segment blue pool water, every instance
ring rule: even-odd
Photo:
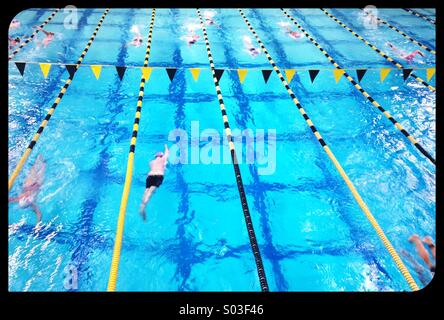
[[[260,69],[272,69],[264,53],[253,58],[242,49],[242,36],[249,36],[257,48],[256,41],[236,9],[217,9],[215,20],[221,27],[206,26],[215,68],[227,68],[219,82],[231,128],[276,130],[276,171],[270,175],[260,175],[261,165],[241,163],[240,168],[252,219],[263,260],[270,291],[404,291],[410,288],[340,176],[299,112],[274,72],[265,84]],[[146,84],[134,162],[134,171],[128,202],[117,286],[117,291],[261,291],[246,228],[232,164],[169,164],[163,183],[147,206],[147,222],[143,223],[138,212],[150,159],[168,140],[169,131],[179,128],[190,134],[192,121],[198,121],[200,130],[215,128],[222,138],[225,134],[202,31],[196,31],[201,37],[193,47],[178,38],[187,32],[183,25],[199,17],[194,9],[156,9],[149,66],[179,68],[171,83],[164,68],[154,69]],[[38,154],[46,160],[45,181],[36,201],[43,214],[43,222],[36,227],[33,211],[9,204],[9,291],[106,291],[141,75],[140,69],[129,67],[121,81],[113,67],[103,67],[98,81],[89,67],[81,66],[33,150],[10,192],[11,197],[19,194],[27,174]],[[305,36],[294,41],[276,23],[290,20],[278,9],[244,9],[245,14],[279,68],[297,70],[290,87],[345,170],[420,287],[424,287],[433,277],[407,240],[412,234],[435,236],[435,167],[368,101],[344,77],[335,83],[330,62]],[[75,64],[105,9],[78,9],[78,29],[64,29],[65,14],[61,10],[44,29],[61,34],[46,48],[36,46],[43,37],[40,33],[9,62],[9,176],[15,167],[69,75],[62,63]],[[318,9],[289,9],[290,13],[344,69],[369,68],[360,85],[435,157],[435,94],[410,76],[404,83],[401,70],[393,70],[382,83],[378,71],[394,66]],[[152,9],[110,9],[82,63],[142,67]],[[329,9],[331,13],[373,44],[395,57],[385,44],[388,40],[407,52],[420,48],[386,26],[369,31],[358,21],[360,9]],[[378,9],[381,17],[430,48],[435,49],[435,26],[401,9]],[[50,15],[53,9],[29,9],[17,14],[22,26],[11,33],[26,37]],[[426,79],[425,68],[435,66],[435,56],[423,50],[426,55],[410,65],[421,78]],[[130,30],[133,25],[140,25],[144,43],[139,48],[124,45],[134,37]],[[65,286],[71,268],[77,270],[77,288]],[[61,63],[51,67],[48,77],[44,78],[37,62]],[[28,61],[23,78],[14,65],[15,61]],[[415,270],[415,264],[400,252],[412,257],[425,269],[421,278]],[[239,82],[237,68],[249,69],[243,84]],[[311,82],[307,69],[321,69],[315,81]],[[196,82],[188,68],[203,68]],[[434,18],[434,9],[422,9],[421,13]],[[243,150],[237,146],[238,159]],[[435,87],[435,77],[428,82]]]

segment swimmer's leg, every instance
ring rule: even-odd
[[[37,223],[39,223],[40,222],[42,217],[41,212],[38,207],[35,203],[32,203],[31,205],[36,214],[37,218]]]
[[[145,208],[147,204],[152,196],[154,192],[157,188],[156,186],[150,186],[149,188],[145,189],[145,190],[142,202],[140,209],[140,213],[144,221],[146,221],[146,215]]]

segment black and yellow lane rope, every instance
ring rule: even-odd
[[[319,44],[288,12],[285,9],[281,8],[283,12],[296,26],[324,55],[338,70],[342,70],[343,74],[352,85],[366,98],[381,112],[389,119],[392,123],[418,150],[434,164],[436,164],[435,160],[412,135],[407,132],[399,122],[394,119],[390,113],[386,110],[374,99],[343,69],[339,65]]]
[[[410,13],[427,21],[435,25],[437,25],[436,24],[435,20],[431,19],[428,17],[420,13],[415,10],[408,8],[402,8],[406,11]]]
[[[395,65],[398,69],[404,69],[404,67],[398,62],[389,56],[374,45],[355,32],[336,17],[330,13],[330,12],[323,8],[320,9],[329,17],[336,22],[345,29],[351,33],[357,38],[363,42],[373,50],[383,57],[388,61]],[[414,73],[413,72],[409,74],[412,77],[417,81],[425,86],[430,90],[434,92],[436,92],[436,88],[431,85],[421,78]]]
[[[151,19],[144,62],[144,66],[139,87],[139,93],[134,121],[132,134],[127,162],[126,174],[124,183],[119,212],[115,239],[110,271],[107,291],[115,291],[121,252],[122,243],[126,210],[131,184],[133,171],[135,149],[139,127],[139,123],[141,115],[145,83],[149,77],[152,69],[148,67],[148,61],[150,56],[151,44],[154,22],[156,10],[153,7],[152,12]]]
[[[40,32],[39,28],[37,28],[25,41],[21,41],[21,43],[19,47],[17,48],[9,55],[8,60],[10,60],[25,46]],[[57,8],[57,9],[53,11],[49,17],[38,27],[43,28],[44,28],[45,25],[48,24],[57,13],[59,10],[60,12],[60,8]]]
[[[48,122],[51,118],[53,113],[63,97],[71,83],[76,72],[94,40],[104,20],[110,9],[107,8],[104,12],[100,19],[96,28],[83,51],[76,64],[77,65],[73,65],[69,76],[54,102],[32,139],[32,140],[25,151],[11,175],[8,182],[8,190],[10,190],[15,180],[31,152],[37,142]]]
[[[433,54],[434,55],[436,55],[436,51],[435,50],[430,48],[425,45],[414,39],[410,36],[396,27],[391,24],[387,21],[379,17],[376,17],[378,21],[400,34],[405,38],[424,49],[425,50]]]
[[[395,262],[398,268],[413,291],[419,290],[419,288],[398,254],[371,212],[337,159],[320,134],[304,109],[284,78],[280,70],[268,52],[268,51],[253,28],[243,11],[239,9],[240,13],[249,29],[255,37],[262,50],[290,96],[318,141],[331,160],[350,190],[353,196],[369,221],[386,248]]]
[[[261,290],[265,292],[269,290],[261,255],[257,241],[253,225],[243,184],[240,170],[237,158],[227,114],[225,107],[223,98],[215,68],[205,25],[201,14],[200,9],[196,9],[199,17],[201,26],[204,36],[210,66],[219,103],[227,139],[229,146],[238,189],[243,212],[245,219],[247,230],[257,269]]]

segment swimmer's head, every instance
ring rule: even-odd
[[[164,156],[163,152],[158,152],[155,154],[155,158],[163,157]]]

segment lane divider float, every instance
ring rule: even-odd
[[[134,121],[132,134],[127,162],[126,174],[119,212],[115,239],[107,291],[115,291],[121,252],[123,236],[125,216],[132,178],[134,162],[134,157],[137,138],[144,94],[145,82],[149,79],[152,69],[148,67],[148,60],[150,55],[151,43],[155,16],[156,11],[153,7],[152,12],[151,19],[144,62],[144,69],[142,69],[142,74],[139,89],[139,93]]]
[[[11,176],[8,182],[8,191],[10,190],[15,180],[36,143],[38,140],[56,108],[60,102],[71,83],[76,72],[89,49],[97,34],[104,20],[110,9],[108,7],[102,15],[96,28],[76,64],[71,66],[71,68],[67,68],[69,73],[69,78],[65,82],[58,95],[41,124],[24,153],[20,159]]]
[[[34,38],[36,34],[40,32],[39,28],[38,30],[37,28],[25,41],[21,43],[19,47],[16,49],[9,55],[8,60],[10,60],[25,46]],[[53,11],[49,17],[38,27],[43,28],[44,28],[45,25],[49,23],[56,14],[57,13],[60,11],[60,8],[57,8],[57,9]]]
[[[252,249],[256,264],[261,290],[265,292],[269,290],[261,255],[257,241],[245,193],[241,175],[236,155],[235,147],[233,141],[230,128],[221,90],[219,85],[218,76],[215,68],[208,38],[204,22],[199,8],[196,8],[199,17],[201,26],[204,36],[209,61],[213,78],[222,116],[228,143],[230,148],[231,156],[236,178],[236,181],[240,197],[242,207],[247,229],[251,247]]]
[[[398,69],[404,69],[404,68],[401,64],[390,57],[382,51],[355,32],[336,17],[333,15],[328,11],[323,8],[320,9],[329,17],[336,22],[341,26],[351,33],[356,37],[367,45],[373,50],[383,57],[388,61],[395,65]],[[434,92],[436,92],[436,88],[431,85],[421,78],[416,75],[413,71],[410,75],[411,76],[416,80],[425,86],[430,90]]]
[[[391,29],[402,35],[405,38],[419,46],[425,50],[435,55],[436,55],[436,51],[435,50],[430,48],[425,45],[414,39],[410,36],[396,27],[392,25],[387,21],[379,17],[376,17],[378,21],[379,21]],[[365,9],[360,9],[363,10]]]
[[[427,21],[435,25],[437,25],[436,24],[435,20],[431,19],[425,15],[424,15],[420,13],[415,10],[408,8],[402,8],[406,11],[410,13]]]
[[[399,122],[395,120],[391,114],[386,110],[374,99],[343,69],[339,65],[319,44],[288,12],[285,9],[281,8],[284,14],[297,26],[300,31],[304,33],[307,38],[311,41],[338,70],[342,70],[343,74],[352,85],[369,101],[382,113],[384,114],[386,118],[390,120],[393,125],[425,156],[434,164],[436,165],[436,161],[411,134],[408,133]]]
[[[396,265],[408,283],[411,289],[415,291],[420,289],[419,288],[394,248],[375,218],[344,170],[320,134],[304,109],[284,78],[280,70],[268,52],[266,48],[255,31],[242,10],[243,9],[238,9],[249,29],[255,37],[257,41],[282,83],[308,125],[318,141],[331,160],[350,190],[353,196],[380,238],[396,264]]]

